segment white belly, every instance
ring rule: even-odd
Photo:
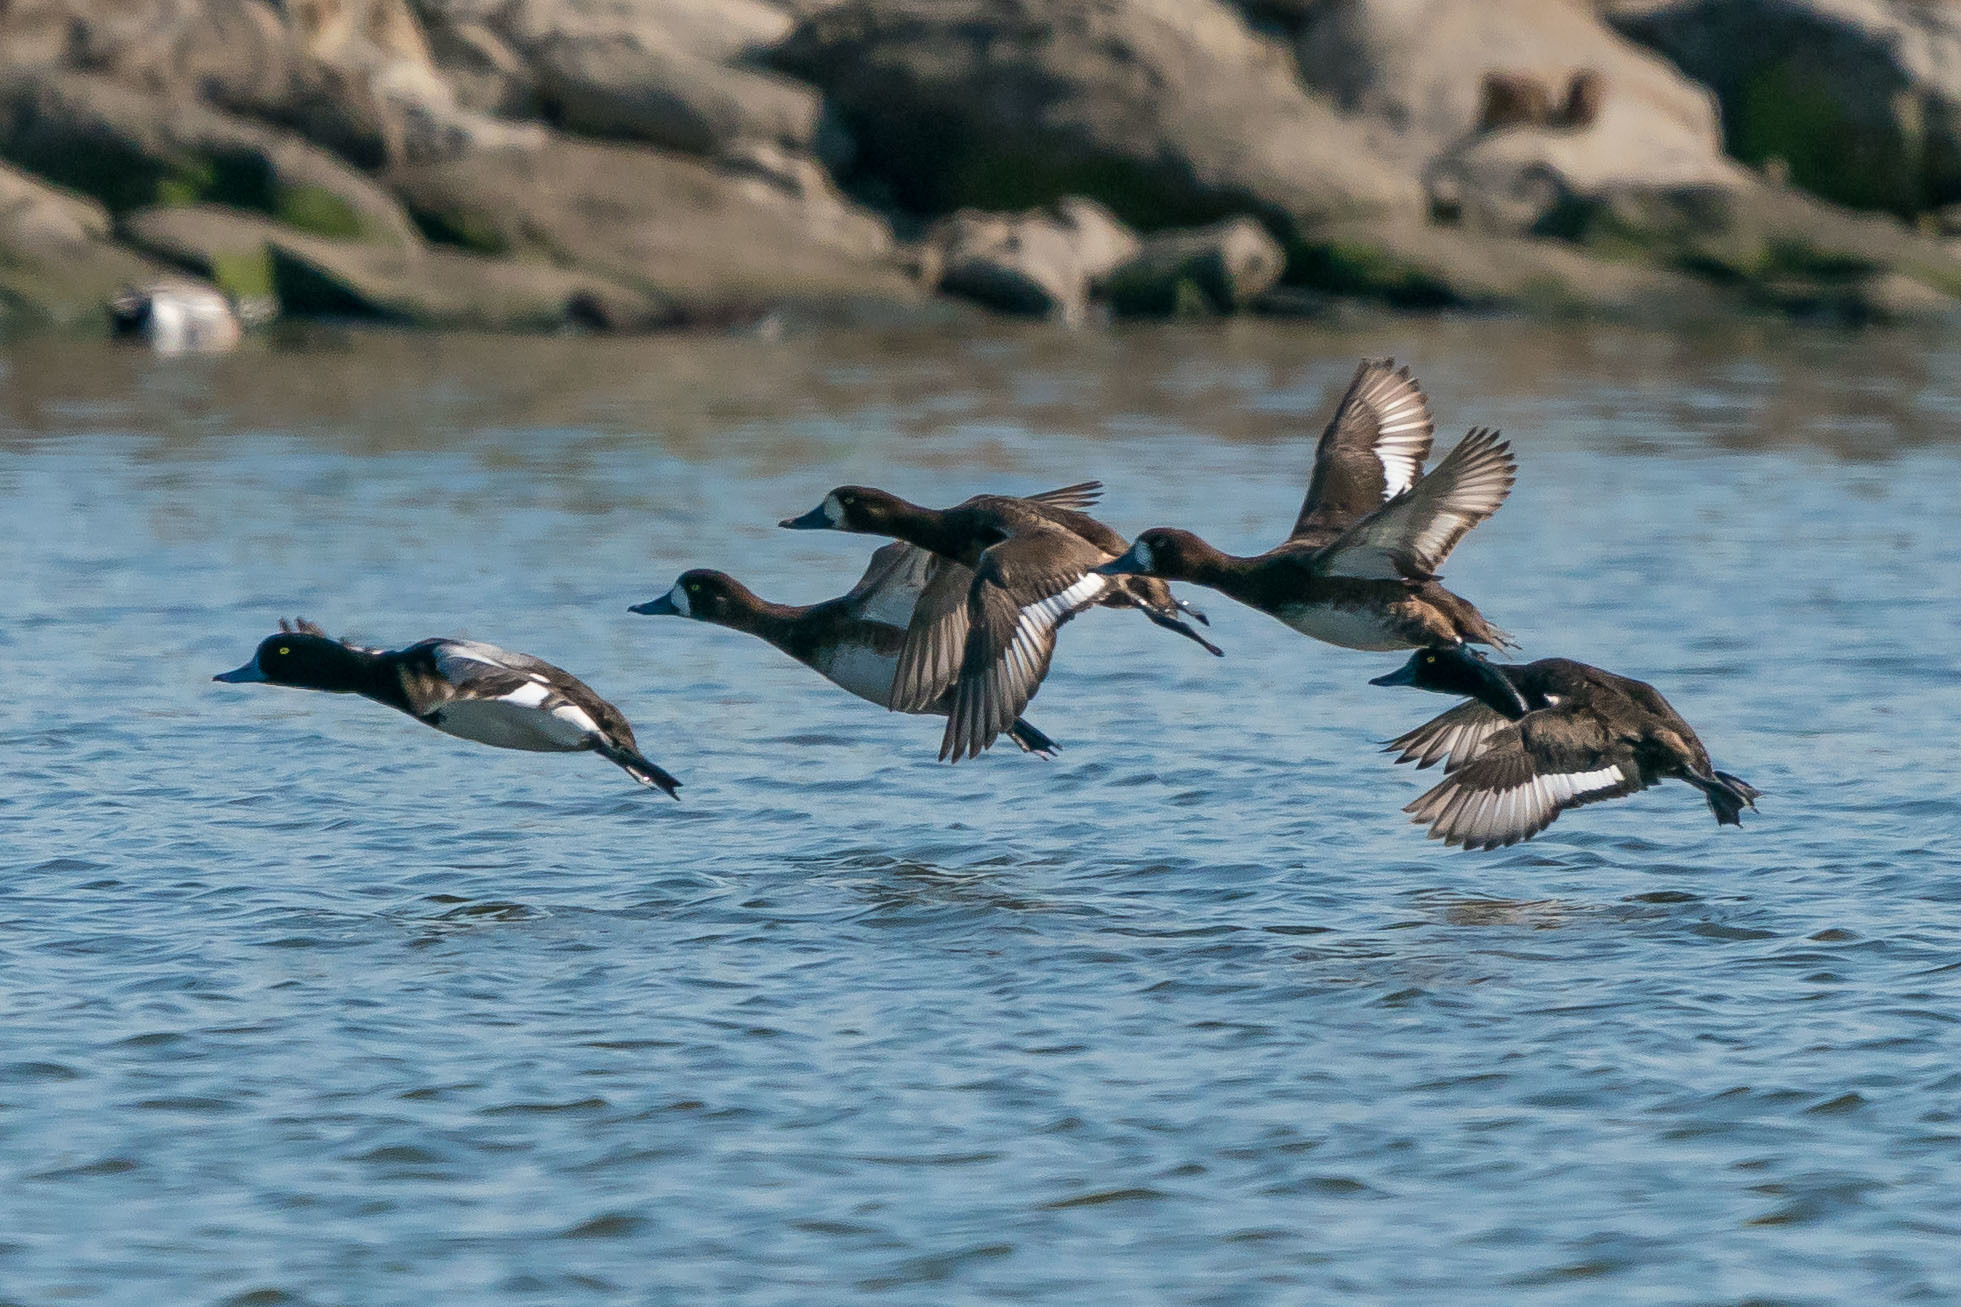
[[[1345,648],[1367,651],[1390,651],[1412,648],[1412,643],[1378,612],[1365,608],[1345,608],[1322,605],[1304,605],[1283,610],[1281,620],[1296,631],[1315,639]]]
[[[573,751],[588,748],[590,739],[596,732],[596,725],[582,710],[567,704],[552,711],[499,699],[462,699],[445,706],[432,723],[437,729],[453,736],[496,747],[532,751]]]
[[[865,645],[845,644],[838,646],[825,661],[816,665],[821,674],[838,686],[859,697],[880,706],[889,706],[898,659],[896,654],[882,655]]]

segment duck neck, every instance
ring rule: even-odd
[[[1473,698],[1509,720],[1518,720],[1536,705],[1528,702],[1521,685],[1521,678],[1514,674],[1515,669],[1479,659],[1481,673],[1472,692]]]
[[[977,545],[972,532],[962,531],[949,511],[927,508],[896,498],[887,513],[884,533],[940,556],[973,565],[984,543]]]
[[[1199,538],[1193,537],[1180,553],[1177,575],[1166,574],[1166,579],[1189,582],[1230,593],[1241,577],[1248,560],[1225,553]]]
[[[810,610],[806,607],[782,604],[757,599],[752,603],[732,608],[720,624],[758,637],[777,647],[794,653],[800,626],[800,620]]]
[[[339,693],[354,693],[405,712],[414,713],[398,659],[393,655],[336,644],[323,649],[321,657],[306,681],[300,683],[303,687]]]

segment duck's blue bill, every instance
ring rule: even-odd
[[[628,611],[635,614],[652,615],[679,615],[679,610],[674,603],[670,592],[648,602],[631,606]]]
[[[779,523],[780,527],[792,529],[829,529],[832,525],[824,510],[824,505],[819,506],[798,517],[782,519]]]
[[[1091,569],[1092,573],[1105,576],[1137,574],[1149,570],[1141,566],[1135,555],[1135,547],[1116,559]]]
[[[1368,683],[1375,686],[1407,686],[1415,684],[1417,662],[1416,658],[1421,656],[1420,651],[1418,655],[1414,656],[1402,666],[1390,673],[1371,679]]]
[[[217,682],[234,683],[258,683],[265,682],[267,678],[259,667],[256,658],[252,662],[233,670],[214,675],[212,679]]]

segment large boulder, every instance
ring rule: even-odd
[[[286,127],[364,167],[412,155],[451,153],[507,135],[511,128],[460,105],[432,62],[429,49],[403,0],[171,0],[23,0],[0,8],[0,50],[11,68],[78,71],[173,101],[190,101]]]
[[[688,316],[725,319],[747,306],[833,302],[915,303],[921,294],[896,257],[889,231],[879,219],[848,204],[818,175],[790,170],[772,177],[751,166],[720,168],[697,158],[555,135],[541,148],[479,151],[461,159],[398,167],[384,178],[409,205],[425,229],[480,252],[534,254],[657,294]]]
[[[560,39],[618,40],[645,52],[677,51],[717,62],[738,62],[774,46],[786,36],[795,21],[786,7],[763,0],[414,0],[425,19],[431,22],[474,21],[489,24],[520,50],[529,51]]]
[[[1666,63],[1617,34],[1576,0],[1483,0],[1471,6],[1451,0],[1327,0],[1300,29],[1298,49],[1303,76],[1347,109],[1390,125],[1430,162],[1424,177],[1433,217],[1501,236],[1543,232],[1557,212],[1607,193],[1643,189],[1755,185],[1754,179],[1724,155],[1714,100]]]
[[[1585,4],[1567,0],[1323,0],[1301,29],[1296,49],[1303,78],[1347,111],[1389,124],[1432,157],[1481,129],[1490,75],[1537,80],[1554,99],[1563,98],[1575,74],[1590,70],[1602,80],[1604,93],[1595,123],[1617,147],[1639,143],[1645,137],[1671,140],[1675,148],[1720,153],[1721,135],[1713,98],[1666,62],[1617,34]]]
[[[435,58],[464,101],[501,112],[540,115],[571,131],[634,139],[697,154],[719,155],[740,144],[764,143],[807,152],[836,148],[821,132],[821,103],[813,91],[752,66],[755,57],[784,38],[793,21],[788,11],[758,0],[417,0]]]
[[[195,101],[138,92],[108,78],[43,71],[0,78],[0,156],[101,202],[114,214],[155,204],[214,202],[260,211],[319,234],[400,244],[415,240],[413,225],[386,191],[339,159],[295,136],[224,114]]]
[[[1242,216],[1198,230],[1161,232],[1145,240],[1132,256],[1106,273],[1101,289],[1115,313],[1128,316],[1162,316],[1241,312],[1250,308],[1278,283],[1286,265],[1283,247],[1257,222]]]
[[[558,38],[543,44],[533,52],[532,67],[537,96],[546,113],[566,129],[588,134],[636,139],[684,152],[716,156],[752,141],[812,154],[819,152],[824,118],[820,97],[810,88],[770,73],[719,63],[680,51],[648,50],[622,39]]]
[[[1563,241],[1517,239],[1417,222],[1374,223],[1353,221],[1325,226],[1310,244],[1290,250],[1290,277],[1321,290],[1417,309],[1454,308],[1509,311],[1550,316],[1602,317],[1641,320],[1675,320],[1719,313],[1727,301],[1715,287],[1685,272],[1631,261],[1596,257]]]
[[[1081,197],[1067,197],[1054,205],[1021,214],[993,214],[964,209],[935,225],[922,245],[923,278],[945,293],[962,296],[1008,313],[1081,321],[1093,285],[1137,251],[1138,239],[1104,207]]]
[[[1837,203],[1907,215],[1961,201],[1961,8],[1916,0],[1619,0],[1606,6],[1610,20],[1626,35],[1661,52],[1720,98],[1729,152],[1747,162],[1787,170],[1791,181]]]
[[[1346,215],[1416,213],[1422,204],[1413,171],[1386,160],[1369,134],[1302,90],[1284,49],[1252,32],[1240,14],[1215,0],[846,0],[806,18],[776,55],[778,65],[822,88],[858,146],[857,179],[885,189],[901,207],[930,215],[968,206],[994,211],[1031,206],[1070,192],[1087,193],[1131,223],[1152,227],[1211,221],[1252,210],[1280,221],[1310,223]]]
[[[671,310],[655,298],[585,272],[568,271],[536,260],[494,259],[441,248],[383,247],[301,233],[252,213],[212,206],[144,210],[127,216],[122,227],[130,240],[148,253],[211,279],[235,299],[270,297],[288,314],[367,317],[428,327],[506,330],[554,330],[571,324],[640,330],[672,319]]]

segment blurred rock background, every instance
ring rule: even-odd
[[[624,330],[947,313],[955,304],[1057,318],[1317,312],[1346,297],[1398,305],[1669,320],[1747,310],[1858,321],[1947,316],[1961,294],[1961,7],[1938,0],[119,0],[0,0],[0,331],[45,327],[102,331],[118,288],[175,277],[293,316],[357,317],[439,327]]]

